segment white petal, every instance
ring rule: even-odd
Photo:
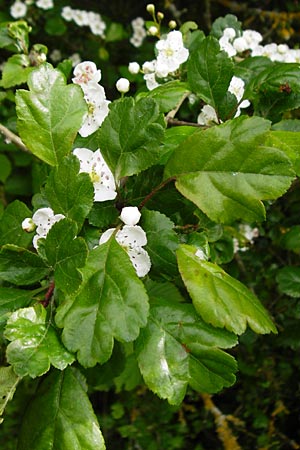
[[[147,239],[145,231],[139,226],[138,225],[132,226],[125,225],[122,229],[123,230],[118,231],[116,238],[118,242],[121,246],[130,248],[139,247],[143,246],[147,244]]]
[[[94,183],[94,201],[96,202],[100,202],[109,200],[113,200],[117,197],[117,192],[113,189],[108,187],[103,184],[99,183]]]
[[[99,245],[106,243],[110,238],[114,232],[116,228],[111,228],[107,230],[101,235],[99,242]]]
[[[135,225],[139,222],[141,215],[141,214],[137,207],[124,207],[121,212],[120,218],[125,224],[126,225],[134,226]]]
[[[128,254],[137,274],[139,277],[143,277],[150,271],[151,265],[151,261],[147,251],[140,247],[140,248],[136,247],[138,248],[130,249],[128,250]]]
[[[76,148],[73,150],[73,154],[79,159],[80,163],[80,172],[90,173],[92,169],[92,164],[94,153],[94,152],[86,148]]]

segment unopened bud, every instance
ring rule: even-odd
[[[148,31],[151,36],[156,36],[158,33],[158,28],[155,26],[151,26]]]
[[[124,78],[120,78],[116,83],[116,87],[119,92],[123,94],[129,91],[130,85],[130,83],[128,79]]]
[[[22,223],[22,229],[27,232],[29,233],[35,230],[36,226],[32,219],[33,218],[25,218]]]
[[[141,215],[141,214],[137,207],[124,207],[121,212],[120,218],[125,224],[129,226],[133,226],[137,224],[139,222]]]
[[[149,14],[154,14],[155,10],[155,8],[154,4],[148,4],[146,7],[147,12],[151,13]]]
[[[177,25],[176,21],[172,20],[171,20],[168,25],[169,25],[169,26],[170,29],[174,29],[178,26]]]
[[[128,66],[128,69],[131,74],[135,75],[139,73],[140,69],[140,65],[136,62],[130,62]]]
[[[158,12],[157,14],[157,18],[160,22],[164,17],[164,14],[162,12]]]

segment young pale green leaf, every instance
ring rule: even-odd
[[[5,367],[0,367],[0,425],[4,420],[2,416],[8,402],[12,399],[16,389],[17,385],[20,381],[20,377],[16,375],[11,366]]]
[[[81,228],[83,222],[89,213],[93,205],[94,191],[92,182],[88,174],[79,172],[80,163],[77,157],[73,155],[70,155],[62,159],[62,160],[58,167],[55,167],[49,175],[45,188],[45,193],[52,208],[56,213],[60,213],[77,222],[79,229]]]
[[[225,330],[216,329],[202,321],[195,311],[192,305],[175,302],[171,300],[156,299],[151,302],[150,315],[147,327],[142,330],[137,342],[136,348],[138,356],[139,366],[144,379],[149,388],[162,398],[168,399],[170,404],[179,404],[184,398],[188,384],[200,392],[214,393],[226,386],[232,385],[235,380],[234,374],[237,368],[234,358],[218,348],[229,348],[237,344],[237,337]]]
[[[241,25],[243,25],[241,23],[236,16],[231,14],[228,14],[224,17],[219,17],[214,21],[212,25],[211,34],[217,38],[218,39],[222,36],[225,29],[228,28],[233,28],[236,32],[236,36],[240,36],[242,31]]]
[[[26,205],[19,200],[15,200],[8,205],[0,219],[0,245],[10,244],[14,244],[23,247],[28,247],[32,241],[32,234],[28,234],[23,230],[21,225],[23,220],[28,217],[31,217],[32,213]]]
[[[46,310],[40,303],[32,307],[22,308],[12,313],[7,322],[4,335],[10,342],[6,351],[7,360],[13,367],[16,374],[22,377],[28,375],[33,378],[40,376],[47,372],[50,368],[50,364],[61,370],[65,369],[67,365],[72,364],[74,360],[74,356],[64,348],[55,330],[48,319]]]
[[[36,254],[18,246],[8,244],[8,245],[3,246],[0,252],[0,279],[4,280],[16,285],[25,285],[23,286],[31,285],[39,281],[46,276],[47,276],[50,271],[49,267],[47,267],[42,259]]]
[[[54,273],[55,285],[60,289],[66,293],[70,293],[76,290],[79,286],[81,282],[81,275],[78,269],[84,266],[88,251],[87,246],[83,238],[76,238],[77,230],[76,223],[67,219],[63,219],[54,224],[46,236],[44,247],[45,255],[49,263],[54,269]]]
[[[195,255],[197,249],[191,246],[183,245],[177,250],[178,265],[181,276],[188,291],[191,297],[196,310],[206,322],[211,324],[216,327],[224,327],[237,334],[244,333],[248,324],[253,331],[263,334],[272,332],[277,333],[276,328],[269,316],[266,310],[254,294],[244,285],[224,272],[218,265],[202,260]]]
[[[266,145],[270,123],[262,118],[242,116],[215,127],[196,132],[188,138],[175,150],[166,166],[165,177],[177,176],[176,187],[184,196],[196,204],[208,217],[216,222],[230,222],[240,218],[246,221],[264,220],[265,216],[265,209],[261,200],[274,199],[285,193],[294,178],[294,174],[291,162],[283,152],[277,148]]]
[[[286,266],[279,270],[276,277],[276,282],[277,280],[279,290],[285,294],[291,297],[298,298],[300,297],[300,268],[298,267]]]
[[[191,52],[188,63],[188,82],[192,91],[196,93],[201,99],[212,106],[218,111],[220,102],[222,102],[227,93],[230,82],[233,75],[233,63],[232,61],[225,52],[221,51],[219,43],[217,39],[211,36],[209,36],[202,40],[196,50]]]
[[[152,98],[156,100],[159,106],[161,112],[166,113],[170,111],[175,108],[177,108],[190,92],[187,83],[180,82],[179,80],[174,80],[176,81],[171,81],[159,86],[156,88],[146,93],[145,97]]]
[[[97,419],[82,382],[80,373],[75,368],[68,368],[63,371],[53,371],[43,380],[38,389],[35,396],[29,405],[23,420],[18,442],[17,450],[105,450],[105,446],[103,438]]]
[[[28,56],[23,54],[15,55],[10,57],[4,65],[2,73],[2,77],[0,82],[0,86],[6,89],[15,86],[22,84],[27,82],[28,75],[33,69],[33,67],[30,67],[30,61]]]
[[[179,244],[178,237],[174,230],[174,224],[167,216],[157,211],[147,210],[143,210],[141,225],[145,231],[147,236],[147,246],[145,247],[149,254],[152,264],[152,270],[154,270],[160,274],[166,274],[172,277],[177,275],[178,273],[176,257],[176,250]]]
[[[58,165],[62,158],[71,151],[72,145],[77,133],[81,126],[84,114],[86,113],[86,105],[81,88],[77,85],[66,85],[65,79],[61,71],[52,68],[51,64],[44,64],[37,69],[30,73],[28,81],[29,91],[23,90],[18,90],[16,94],[16,101],[18,121],[18,130],[22,140],[31,152],[43,161],[53,166]]]
[[[59,327],[64,328],[62,335],[63,342],[70,351],[77,352],[78,360],[84,367],[93,367],[97,362],[103,363],[110,358],[113,347],[114,339],[123,342],[129,342],[136,339],[140,330],[146,324],[148,311],[148,298],[143,284],[137,276],[127,254],[112,237],[107,243],[101,245],[90,252],[85,267],[81,270],[83,281],[77,293],[58,308],[56,320]]]
[[[160,112],[158,103],[153,98],[142,98],[136,103],[132,97],[128,97],[114,102],[110,106],[110,112],[97,133],[99,146],[105,160],[113,172],[117,180],[123,177],[136,174],[159,162],[161,152],[159,148],[164,136],[165,124],[163,116]]]
[[[31,291],[19,289],[12,288],[0,287],[0,332],[1,332],[11,312],[16,310],[27,306],[31,303],[33,295]]]

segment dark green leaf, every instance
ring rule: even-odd
[[[280,245],[284,248],[298,254],[300,253],[300,225],[294,225],[283,234],[280,240]]]
[[[77,133],[81,126],[83,117],[87,107],[83,97],[83,93],[81,89],[78,85],[66,85],[65,79],[61,71],[52,68],[51,64],[44,64],[30,74],[28,81],[29,91],[23,90],[16,91],[16,100],[18,120],[18,130],[23,141],[33,154],[45,162],[53,166],[58,165],[62,158],[71,151],[72,145]]]
[[[5,155],[1,154],[0,155],[0,182],[5,183],[6,179],[7,179],[11,172],[11,165],[10,161]]]
[[[222,36],[225,29],[228,28],[233,28],[236,32],[238,37],[240,35],[242,30],[241,27],[241,22],[239,22],[237,17],[236,16],[231,14],[228,14],[224,17],[220,17],[215,20],[212,25],[211,34],[217,38],[218,39]]]
[[[224,330],[216,329],[202,321],[195,311],[192,305],[179,303],[161,299],[151,301],[150,315],[147,327],[142,330],[137,342],[137,349],[139,366],[144,379],[149,388],[161,397],[167,399],[172,404],[179,404],[184,398],[188,384],[198,391],[212,393],[216,392],[226,386],[232,385],[235,380],[236,363],[233,357],[227,354],[217,347],[230,348],[238,342],[236,336]]]
[[[212,106],[218,111],[220,102],[222,102],[227,93],[230,82],[233,75],[233,63],[226,53],[220,50],[220,48],[218,40],[211,36],[209,36],[202,41],[197,49],[191,53],[188,63],[188,82],[193,92],[194,92],[203,100]]]
[[[1,332],[10,314],[10,313],[20,308],[26,307],[31,303],[33,294],[31,291],[19,289],[11,288],[0,287],[0,330]]]
[[[276,278],[278,285],[279,290],[285,294],[291,297],[298,298],[300,297],[300,267],[286,266],[278,271]]]
[[[261,200],[277,198],[287,190],[295,176],[290,160],[277,148],[267,146],[266,141],[271,123],[259,117],[250,117],[242,116],[210,129],[198,131],[185,140],[174,152],[166,166],[165,177],[177,176],[176,187],[183,195],[193,202],[209,217],[216,222],[230,222],[239,218],[249,221],[261,220],[265,218],[265,209]]]
[[[89,213],[93,205],[94,193],[93,185],[88,174],[84,173],[79,173],[79,168],[80,164],[78,159],[75,155],[70,155],[64,158],[63,158],[59,166],[53,169],[48,178],[45,188],[45,193],[52,208],[56,213],[60,213],[77,222],[79,230],[81,228],[82,224]]]
[[[29,246],[32,241],[32,235],[25,232],[22,228],[22,221],[26,218],[32,216],[32,213],[26,205],[19,200],[15,200],[7,206],[0,220],[0,245],[11,244],[19,245],[21,247],[25,247]]]
[[[2,415],[8,402],[12,399],[16,389],[16,387],[20,380],[20,377],[15,374],[11,366],[5,367],[0,367],[0,425],[3,421]]]
[[[98,422],[80,377],[80,373],[76,370],[68,367],[65,371],[54,371],[45,378],[39,387],[34,398],[29,405],[23,420],[18,443],[17,450],[92,450],[105,450],[105,446]]]
[[[166,216],[157,211],[147,210],[143,210],[141,225],[145,231],[147,236],[147,246],[145,247],[149,254],[152,264],[152,270],[159,274],[166,274],[172,277],[176,276],[178,272],[176,258],[176,249],[178,248],[179,242],[178,237],[174,230],[174,223]]]
[[[181,103],[186,97],[189,92],[189,88],[187,84],[177,80],[175,81],[171,81],[159,86],[151,91],[147,92],[146,97],[148,98],[152,98],[156,100],[159,106],[161,112],[166,113],[170,111],[180,105]]]
[[[177,252],[179,270],[185,285],[191,297],[196,310],[206,322],[218,327],[224,327],[237,334],[241,334],[245,332],[247,323],[254,332],[262,334],[272,332],[277,333],[276,328],[264,307],[252,292],[244,285],[224,272],[220,267],[215,264],[202,260],[195,255],[196,251],[195,247],[182,245]]]
[[[131,342],[138,336],[140,327],[145,326],[148,312],[148,299],[143,284],[137,276],[127,254],[112,237],[108,242],[91,251],[85,266],[81,271],[83,280],[79,290],[63,304],[58,309],[56,320],[58,326],[64,328],[62,336],[64,344],[71,351],[77,352],[78,360],[84,367],[93,367],[97,362],[104,363],[110,358],[114,342],[114,338],[122,342]]]
[[[40,376],[47,372],[50,368],[50,364],[61,370],[65,369],[67,365],[72,364],[74,360],[74,356],[65,349],[61,343],[59,338],[49,319],[45,308],[40,303],[33,307],[21,308],[11,314],[7,322],[4,335],[10,342],[7,348],[6,354],[7,360],[13,367],[16,374],[20,376],[24,376],[28,375],[33,378]]]
[[[150,98],[142,98],[136,103],[132,97],[128,97],[112,103],[110,107],[110,112],[97,133],[99,146],[105,160],[113,172],[117,180],[123,177],[136,174],[157,163],[160,158],[160,145],[164,136],[165,124],[163,116],[159,110],[159,106],[155,100]]]
[[[23,248],[13,245],[8,244],[8,245],[3,246],[0,252],[0,279],[10,282],[16,285],[23,285],[25,286],[34,284],[46,276],[47,276],[50,270],[38,255]]]
[[[87,246],[83,238],[76,238],[77,230],[76,223],[67,219],[63,219],[53,225],[46,237],[44,250],[49,264],[54,268],[55,286],[67,293],[70,293],[76,290],[79,286],[81,282],[81,275],[78,269],[84,266],[87,255]]]

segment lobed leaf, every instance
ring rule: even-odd
[[[4,420],[2,416],[8,402],[12,399],[15,392],[17,386],[21,378],[15,374],[11,366],[4,367],[0,367],[0,425]]]
[[[0,245],[11,244],[17,245],[21,247],[25,247],[29,246],[32,240],[32,234],[27,233],[23,230],[21,225],[23,220],[28,217],[31,217],[32,213],[28,207],[25,204],[18,200],[15,200],[8,205],[0,219]]]
[[[25,415],[24,416],[19,436],[17,450],[96,450],[105,450],[105,446],[103,438],[96,416],[93,411],[92,406],[87,395],[85,387],[81,378],[81,374],[74,368],[68,368],[63,371],[54,370],[43,380],[38,389],[34,398],[29,404]]]
[[[82,276],[82,283],[78,291],[57,309],[56,323],[63,329],[62,338],[64,343],[69,350],[77,353],[78,361],[85,367],[93,367],[97,362],[104,363],[109,359],[113,349],[114,339],[123,342],[129,342],[136,339],[140,330],[146,324],[148,311],[148,299],[143,284],[137,276],[127,254],[112,237],[107,243],[101,245],[90,252],[85,267],[81,270]]]
[[[185,245],[181,245],[177,252],[178,263],[179,271],[186,287],[191,297],[195,308],[205,322],[209,323],[216,327],[225,327],[230,331],[239,335],[245,332],[247,323],[255,333],[277,333],[276,328],[269,316],[266,310],[254,294],[244,285],[223,271],[218,265],[202,260],[195,255],[196,251],[195,247]]]
[[[32,292],[24,289],[20,289],[4,287],[0,287],[0,330],[1,332],[7,320],[10,315],[10,313],[20,308],[26,307],[30,304],[32,300],[33,294]]]

